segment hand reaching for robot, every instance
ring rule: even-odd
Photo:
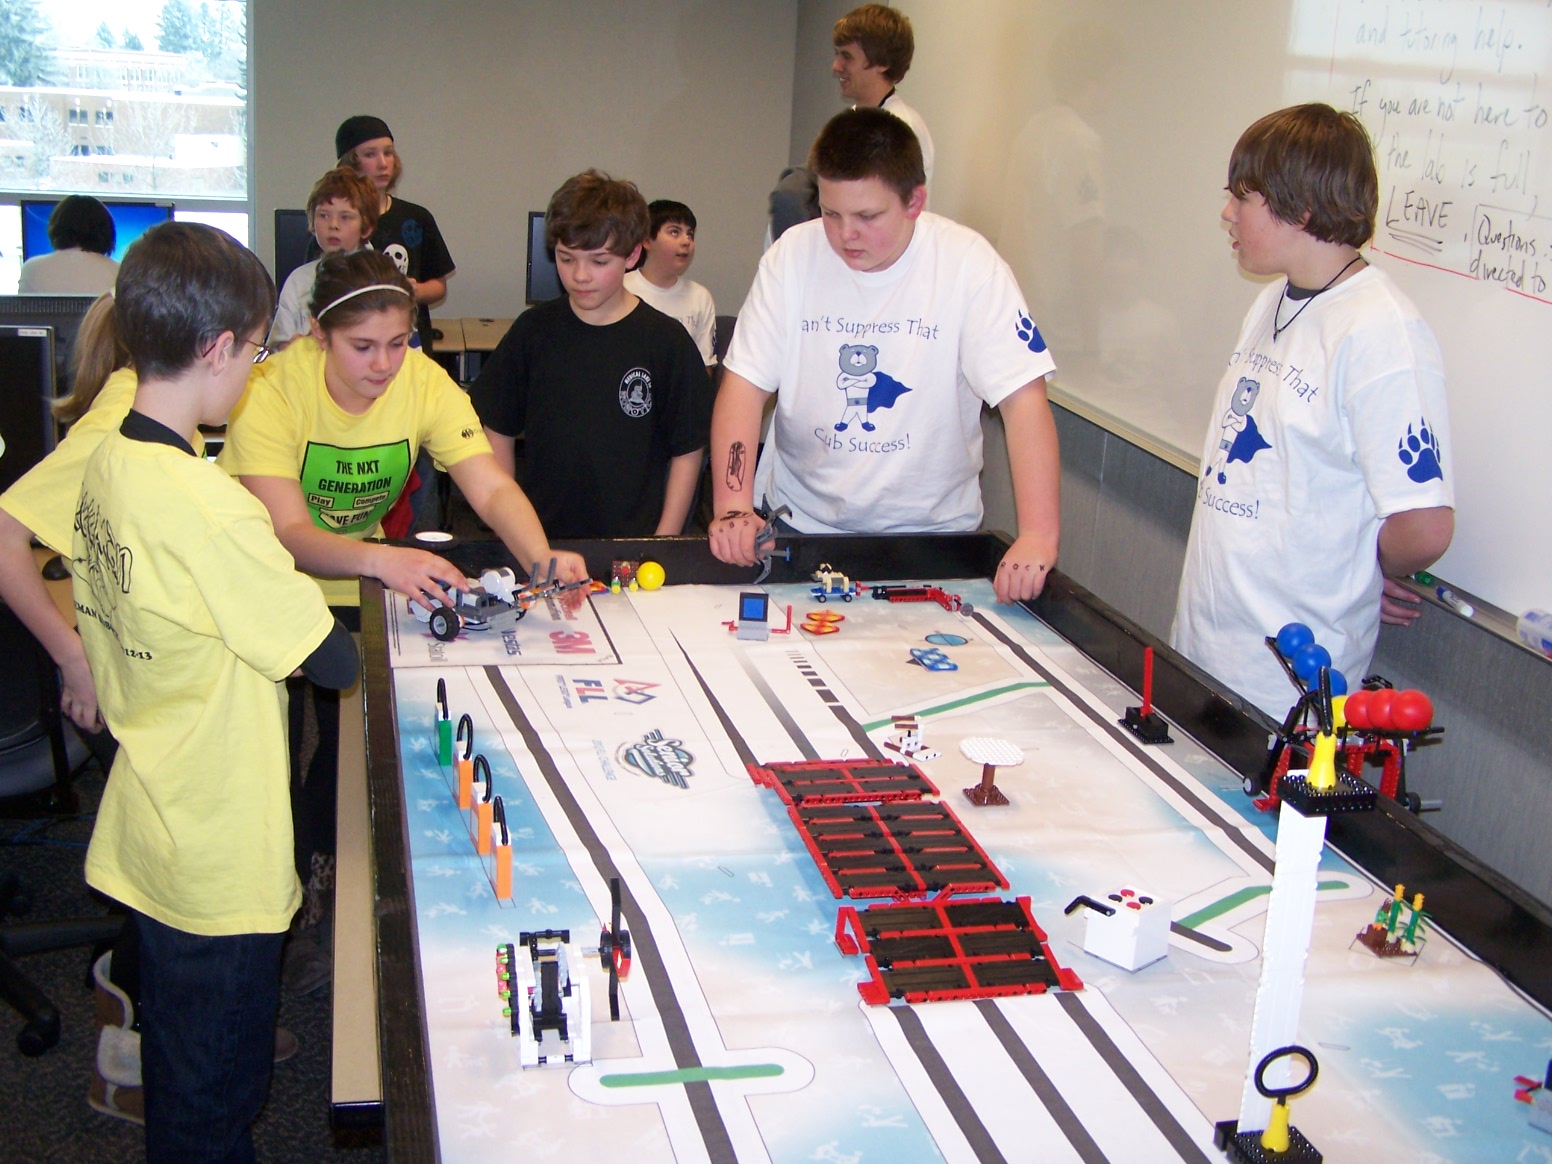
[[[462,571],[440,556],[416,548],[381,546],[372,572],[384,585],[407,598],[429,606],[442,604],[444,587],[459,589],[467,584]]]

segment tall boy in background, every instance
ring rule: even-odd
[[[841,95],[859,108],[878,107],[908,123],[920,144],[926,185],[930,194],[934,163],[934,144],[923,117],[900,97],[896,87],[908,73],[914,53],[914,35],[909,19],[890,6],[869,3],[851,11],[835,23],[832,36],[835,54],[831,70],[839,82]]]
[[[1431,330],[1390,278],[1358,252],[1374,233],[1379,192],[1372,143],[1357,117],[1314,103],[1270,113],[1244,132],[1231,155],[1224,219],[1240,267],[1250,276],[1278,276],[1253,303],[1222,378],[1210,425],[1172,636],[1173,646],[1279,721],[1297,696],[1263,641],[1289,621],[1306,623],[1354,689],[1370,666],[1381,620],[1405,624],[1417,618],[1416,597],[1388,580],[1426,568],[1445,552],[1454,530],[1448,418],[1441,356]]]
[[[590,169],[566,182],[552,197],[546,215],[546,233],[566,295],[530,309],[518,318],[484,365],[472,388],[473,403],[500,465],[514,472],[516,435],[525,439],[524,471],[519,481],[551,538],[628,537],[680,534],[690,508],[706,442],[710,403],[709,379],[700,354],[685,327],[640,300],[623,285],[626,273],[636,262],[651,222],[646,204],[635,185]]]
[[[686,275],[695,253],[696,219],[690,208],[682,202],[655,199],[648,207],[650,218],[649,236],[643,244],[643,257],[639,266],[626,275],[624,285],[627,290],[664,314],[679,320],[694,339],[708,370],[715,364],[715,306],[709,291]]]
[[[804,533],[896,533],[974,530],[981,524],[982,406],[998,407],[1005,426],[1019,537],[1001,561],[994,580],[999,601],[1018,601],[1038,594],[1057,554],[1059,465],[1056,431],[1044,388],[1053,363],[1006,264],[984,238],[964,226],[925,211],[926,190],[920,147],[908,124],[878,109],[857,108],[837,115],[823,128],[810,153],[823,215],[788,230],[764,255],[734,332],[712,421],[712,468],[715,513],[709,533],[713,554],[729,564],[753,565],[761,520],[752,510],[788,507],[790,525]],[[757,469],[752,465],[764,403],[775,392],[775,418]]]
[[[875,3],[861,6],[842,17],[833,27],[834,56],[831,73],[838,79],[841,97],[853,103],[851,108],[881,108],[908,124],[919,143],[926,191],[930,195],[934,164],[934,142],[921,115],[900,97],[896,87],[909,70],[914,54],[914,33],[909,19],[889,6]],[[796,224],[819,216],[814,174],[807,165],[785,169],[770,198],[765,248]]]

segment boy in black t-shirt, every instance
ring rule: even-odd
[[[474,404],[499,462],[512,472],[517,434],[526,439],[522,485],[551,538],[621,537],[681,534],[691,504],[710,427],[710,381],[695,344],[683,326],[624,289],[624,275],[636,262],[649,227],[648,207],[635,185],[590,169],[566,182],[552,197],[546,216],[546,242],[552,247],[565,297],[534,307],[519,317],[482,368],[472,390]]]

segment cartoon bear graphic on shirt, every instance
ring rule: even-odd
[[[877,428],[870,418],[875,409],[892,407],[899,397],[911,389],[877,369],[878,347],[871,345],[841,345],[839,352],[840,373],[835,384],[844,395],[845,401],[841,418],[834,426],[835,432],[845,431],[854,420],[860,420],[863,431],[872,432]]]
[[[1272,447],[1262,436],[1251,412],[1261,390],[1260,382],[1246,377],[1241,377],[1231,398],[1229,407],[1221,421],[1221,434],[1217,454],[1206,475],[1215,478],[1219,484],[1225,484],[1227,479],[1225,470],[1228,464],[1237,461],[1249,463],[1258,452]]]

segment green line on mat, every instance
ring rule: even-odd
[[[1243,888],[1186,917],[1179,920],[1177,924],[1190,929],[1198,929],[1202,924],[1226,913],[1255,898],[1269,894],[1272,889],[1268,884]],[[1349,888],[1350,883],[1345,881],[1324,881],[1318,883],[1318,890],[1336,890]]]
[[[1050,684],[1043,681],[1027,681],[1017,683],[969,696],[915,712],[914,716],[923,717],[939,714],[1015,691],[1029,689],[1048,688]],[[863,725],[865,731],[869,732],[893,725],[893,717],[871,722]]]
[[[639,1087],[772,1077],[782,1075],[784,1070],[779,1064],[750,1064],[730,1067],[700,1067],[666,1071],[625,1074],[608,1074],[600,1076],[599,1083],[606,1088]]]

